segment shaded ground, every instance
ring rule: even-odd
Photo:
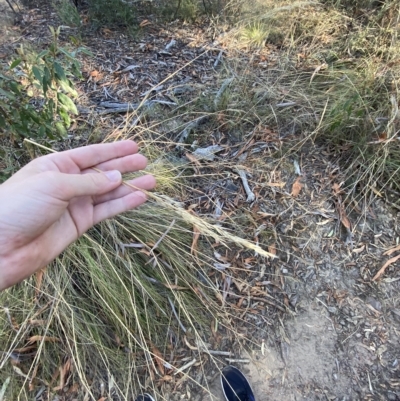
[[[249,358],[251,363],[238,365],[248,376],[259,400],[400,400],[400,279],[398,262],[389,267],[382,280],[375,282],[371,279],[390,256],[383,253],[398,245],[400,236],[399,215],[393,214],[381,199],[365,199],[363,203],[347,202],[347,215],[351,223],[352,240],[340,222],[338,201],[346,199],[349,194],[332,191],[333,186],[345,181],[332,155],[319,148],[310,146],[297,155],[277,162],[266,145],[253,156],[249,154],[234,162],[234,149],[217,156],[222,163],[236,163],[251,172],[250,185],[257,195],[256,201],[248,206],[245,201],[246,197],[238,177],[224,176],[220,181],[202,181],[198,188],[206,195],[223,201],[225,212],[235,211],[230,215],[235,223],[251,222],[254,234],[265,248],[274,244],[278,259],[264,264],[250,262],[240,277],[248,283],[243,286],[237,277],[233,277],[232,296],[227,296],[233,311],[243,319],[237,331],[252,339],[246,355],[240,343],[230,339],[217,341],[213,345],[227,351],[231,345],[239,358]],[[150,27],[134,40],[104,30],[95,33],[86,44],[92,48],[95,58],[85,61],[85,82],[81,89],[81,118],[90,122],[92,115],[105,109],[99,103],[106,101],[132,102],[142,98],[146,91],[192,60],[197,59],[168,81],[168,86],[154,91],[154,100],[172,102],[176,87],[189,92],[196,88],[206,91],[216,86],[216,63],[223,46],[211,38],[211,34],[200,27],[188,28],[172,25],[162,28]],[[30,28],[22,27],[23,35],[39,46],[46,42],[45,26],[39,22],[49,18],[36,9],[29,12]],[[165,385],[165,399],[210,399],[207,395],[181,385],[177,391]],[[217,370],[211,370],[204,376],[213,383],[210,390],[221,400]],[[71,133],[67,146],[85,144],[89,139],[78,131]],[[118,128],[124,120],[124,116],[114,115],[107,119],[107,131]],[[281,140],[281,132],[276,139],[271,132],[258,138],[258,143],[273,144]],[[293,184],[298,179],[302,186],[297,196],[292,196]],[[7,52],[17,45],[7,41],[1,50]],[[302,174],[299,179],[293,161],[299,164]],[[196,379],[199,372],[194,368],[189,374]],[[174,131],[171,124],[159,130]],[[227,255],[228,261],[233,264],[234,255]],[[265,50],[272,60],[277,55]],[[247,227],[238,227],[238,231],[247,232]],[[273,304],[288,312],[282,314]],[[177,42],[166,50],[172,39]],[[105,136],[100,132],[94,141]],[[240,144],[248,150],[249,143]],[[232,207],[234,196],[239,199]]]

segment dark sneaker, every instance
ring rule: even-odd
[[[155,401],[153,397],[146,393],[142,395],[140,395],[134,400],[137,401]]]
[[[254,393],[247,379],[242,372],[238,369],[232,366],[227,366],[222,370],[221,379],[221,383],[222,387],[225,397],[226,401],[255,401]]]

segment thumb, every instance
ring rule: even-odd
[[[60,194],[62,199],[67,201],[75,197],[84,196],[90,196],[101,195],[114,189],[121,185],[122,181],[121,173],[117,170],[113,170],[102,173],[74,174],[67,174],[63,173],[56,176],[56,186],[60,188]]]

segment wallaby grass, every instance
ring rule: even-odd
[[[212,225],[207,217],[199,218],[183,209],[179,201],[188,198],[201,180],[216,179],[219,171],[233,167],[237,162],[209,163],[207,175],[196,175],[192,166],[164,149],[176,144],[184,150],[207,145],[225,136],[233,146],[251,138],[271,146],[271,156],[276,158],[277,165],[307,144],[318,144],[346,169],[348,201],[368,203],[371,195],[386,196],[394,204],[400,192],[400,169],[398,92],[400,51],[398,41],[399,4],[390,0],[375,9],[370,1],[348,13],[347,2],[302,2],[259,0],[252,3],[241,3],[242,16],[223,39],[227,51],[218,71],[218,85],[198,88],[186,95],[176,98],[178,105],[173,111],[162,108],[134,113],[129,121],[140,118],[140,123],[106,139],[135,138],[151,161],[149,171],[155,173],[158,183],[156,198],[146,206],[99,225],[65,251],[46,271],[0,294],[3,311],[0,315],[1,382],[6,384],[8,399],[29,399],[29,382],[34,390],[42,385],[55,393],[62,387],[71,388],[77,383],[77,392],[98,400],[103,394],[126,400],[145,389],[162,397],[157,383],[172,372],[172,350],[181,346],[184,336],[193,344],[206,342],[212,327],[219,327],[235,335],[234,318],[222,302],[219,281],[209,275],[215,271],[212,246],[216,241],[251,248],[252,244],[242,242],[231,234],[232,230],[244,237],[247,224],[254,224],[245,212],[224,221],[224,227]],[[178,144],[179,134],[199,117],[205,117],[200,124],[193,126],[184,141]],[[28,347],[37,354],[15,366],[9,363],[30,352]],[[264,160],[253,157],[252,169],[262,171],[265,167]],[[192,249],[195,229],[202,233],[196,252]],[[266,68],[254,68],[267,48]],[[264,247],[274,238],[265,237]]]

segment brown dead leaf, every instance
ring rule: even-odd
[[[160,372],[163,377],[165,374],[165,369],[163,360],[161,352],[158,349],[154,344],[151,344],[151,350],[153,354],[153,356]]]
[[[37,327],[40,326],[44,326],[46,323],[46,321],[42,319],[30,319],[29,321],[29,325]]]
[[[383,255],[389,256],[393,253],[397,251],[400,251],[400,245],[399,245],[395,247],[390,249],[385,252],[384,253]]]
[[[335,183],[334,183],[332,187],[333,192],[335,196],[337,196],[342,192],[339,184]]]
[[[51,342],[57,342],[61,341],[59,339],[55,337],[44,336],[38,335],[34,335],[36,336],[31,336],[28,340],[28,344],[32,344],[32,343],[40,341]]]
[[[235,280],[237,279],[232,279],[233,282],[241,294],[242,291],[248,287],[248,285],[246,282]]]
[[[99,401],[106,401],[107,399],[107,397],[101,397],[101,398],[97,400]]]
[[[163,283],[163,285],[167,288],[168,288],[172,290],[186,290],[190,289],[188,287],[184,287],[173,284]]]
[[[365,245],[363,245],[360,247],[352,250],[352,252],[358,254],[364,251],[365,247]]]
[[[116,333],[114,336],[115,341],[117,344],[117,346],[121,348],[125,346],[124,345],[120,338]]]
[[[303,187],[303,184],[300,182],[301,178],[302,177],[298,177],[294,183],[293,183],[291,195],[294,197],[296,197],[298,196],[300,192]]]
[[[193,238],[191,248],[191,254],[195,256],[197,256],[197,245],[200,235],[200,230],[195,226],[193,226]]]
[[[373,278],[372,281],[375,281],[379,279],[384,273],[387,267],[394,263],[399,259],[400,259],[400,254],[388,260],[376,274]]]
[[[140,27],[144,27],[151,24],[152,23],[148,20],[146,19],[142,21],[139,25]]]
[[[100,72],[96,70],[93,71],[89,73],[90,77],[89,80],[92,80],[97,83],[98,82],[103,78],[103,74]]]
[[[36,272],[36,285],[35,292],[35,296],[37,299],[40,293],[41,286],[43,278],[44,275],[46,271],[46,267],[45,267]]]
[[[144,249],[140,249],[139,252],[140,253],[146,254],[145,255],[150,257],[151,255],[152,254],[148,251]]]
[[[59,367],[60,373],[59,385],[52,390],[57,391],[58,391],[62,390],[65,386],[66,384],[67,378],[69,374],[71,366],[71,360],[69,357],[62,367]]]
[[[40,364],[36,364],[35,368],[33,370],[29,383],[29,391],[31,392],[35,389],[35,385],[34,380],[37,374],[38,369],[39,365]]]
[[[345,211],[341,205],[337,208],[339,208],[339,214],[340,220],[344,227],[348,230],[352,229],[351,228],[351,224],[350,221],[347,216]]]
[[[196,174],[199,174],[199,169],[201,166],[201,164],[197,158],[193,155],[187,152],[185,155],[185,156],[188,160],[194,164],[194,167]]]
[[[276,244],[274,243],[273,245],[272,243],[269,247],[268,245],[268,250],[272,255],[276,255]]]
[[[264,185],[266,185],[272,187],[277,187],[282,188],[287,184],[284,182],[269,182]]]
[[[165,382],[169,382],[173,380],[173,377],[170,375],[167,375],[163,376],[161,380]]]
[[[30,351],[38,349],[36,345],[32,345],[30,346],[19,348],[14,349],[13,352],[22,354],[27,352]]]
[[[111,30],[107,28],[103,28],[102,31],[102,33],[106,36],[112,35],[113,34],[112,30]]]

